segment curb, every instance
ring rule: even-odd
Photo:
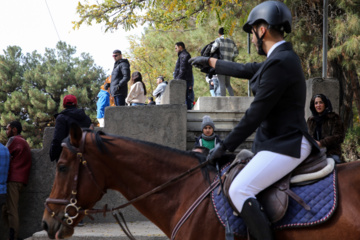
[[[119,225],[115,223],[85,223],[84,227],[76,227],[74,234],[69,240],[78,240],[82,239],[91,240],[106,239],[110,240],[114,239],[121,240],[128,240],[128,238],[125,234],[121,229]],[[127,224],[129,228],[134,237],[138,240],[168,240],[165,234],[152,223],[148,221],[144,221],[140,222],[132,222]],[[49,239],[45,230],[40,232],[37,232],[31,237],[24,240],[40,240]]]

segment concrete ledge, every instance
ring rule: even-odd
[[[194,110],[209,111],[241,111],[245,112],[249,107],[254,98],[255,97],[199,97],[194,107]]]
[[[107,133],[138,139],[155,143],[182,150],[186,150],[186,134],[187,110],[185,104],[177,105],[173,104],[171,105],[131,106],[107,107],[105,110],[105,126],[103,130]]]
[[[182,80],[181,80],[171,80],[168,84],[163,95],[161,100],[161,104],[185,104],[186,83],[186,81]]]

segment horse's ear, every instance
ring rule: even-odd
[[[94,129],[94,124],[91,124],[89,128],[89,129],[93,131]]]
[[[80,142],[82,138],[82,131],[80,127],[75,123],[71,123],[70,130],[70,142],[74,147],[78,147],[80,146]]]

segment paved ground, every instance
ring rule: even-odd
[[[87,223],[82,227],[76,227],[74,235],[68,240],[78,240],[83,239],[90,240],[107,239],[111,240],[112,239],[123,240],[128,239],[121,229],[118,224],[114,223],[99,223],[91,224]],[[163,232],[150,222],[133,222],[128,224],[129,229],[137,240],[168,240],[168,239]],[[41,231],[34,234],[32,238],[28,238],[24,240],[40,240],[49,239],[45,231]]]

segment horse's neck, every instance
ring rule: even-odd
[[[192,168],[198,165],[197,159],[188,155],[161,149],[153,149],[149,147],[144,147],[137,149],[129,145],[125,147],[126,151],[117,151],[123,154],[116,154],[109,167],[112,171],[112,175],[117,177],[118,179],[111,188],[120,192],[129,200],[136,198],[177,177]],[[144,200],[138,202],[133,204],[139,211],[165,231],[166,226],[169,227],[169,222],[174,221],[173,216],[178,215],[186,211],[195,200],[206,189],[207,184],[202,174],[200,168],[196,173],[189,175],[158,192],[151,195]],[[158,217],[160,213],[163,215],[161,219]]]

